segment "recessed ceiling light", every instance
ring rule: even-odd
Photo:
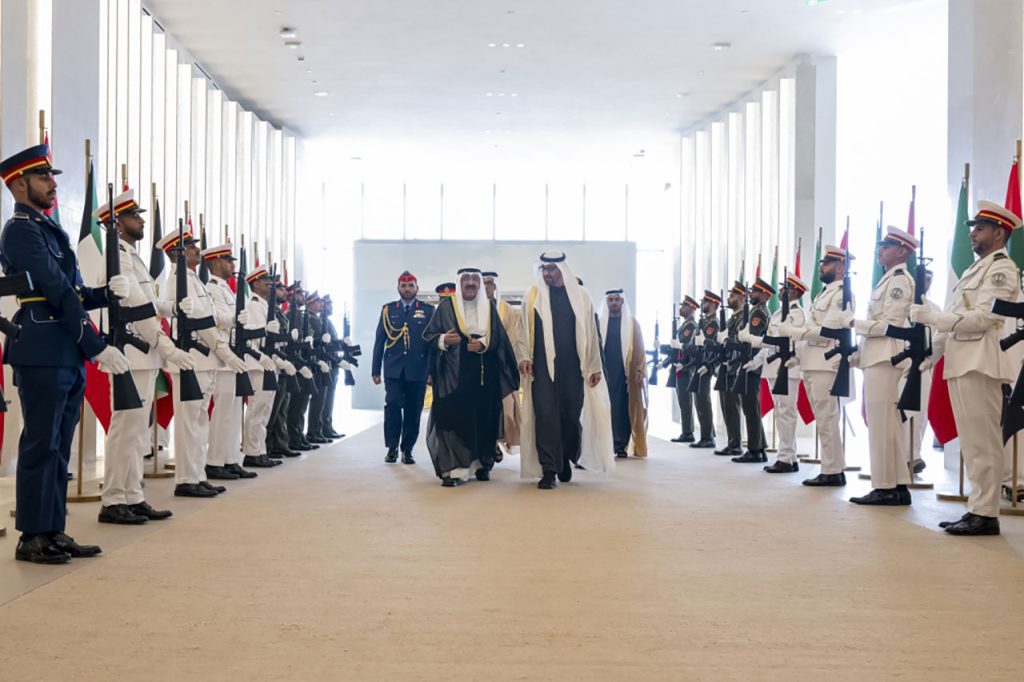
[[[519,43],[515,46],[518,48],[524,48],[525,46],[525,44],[523,43]]]
[[[690,92],[679,92],[674,95],[678,98],[685,98],[690,96]]]
[[[725,42],[717,42],[712,44],[712,48],[716,51],[723,51],[727,49],[731,48],[731,43]]]
[[[492,92],[488,92],[484,94],[486,95],[484,96],[490,97],[494,96]]]
[[[512,44],[508,43],[503,43],[502,46],[504,48],[510,48]]]
[[[297,61],[302,62],[306,61],[305,60],[305,57],[302,55],[298,55],[297,57]]]
[[[285,43],[286,46],[291,49],[296,49],[302,45],[302,42],[299,40],[286,40]]]
[[[500,92],[496,94],[498,95],[496,96],[500,97],[504,97],[506,93]]]
[[[330,112],[329,115],[330,117],[334,117],[335,115],[335,113],[334,112]]]
[[[316,91],[312,94],[317,97],[325,97],[329,94],[325,91]]]
[[[490,48],[494,48],[497,46],[496,43],[489,43],[488,46]]]
[[[312,69],[307,68],[305,71],[305,73],[310,74],[312,73]]]
[[[285,27],[279,30],[279,36],[284,39],[293,39],[297,37],[296,30],[293,28]]]
[[[510,93],[509,96],[512,97],[517,97],[517,93]]]

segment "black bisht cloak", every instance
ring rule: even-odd
[[[438,305],[423,334],[431,349],[429,356],[433,396],[427,428],[427,444],[437,476],[457,468],[468,468],[473,460],[479,460],[482,467],[488,470],[493,466],[496,443],[502,415],[501,399],[519,389],[519,372],[513,349],[493,301],[488,305],[490,337],[487,349],[482,354],[466,350],[469,339],[460,328],[455,314],[453,298],[445,298]],[[460,345],[442,352],[437,346],[438,338],[453,328],[460,334]]]

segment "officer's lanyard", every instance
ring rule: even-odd
[[[411,348],[411,343],[410,335],[407,321],[403,323],[402,327],[396,330],[390,321],[388,313],[388,305],[382,309],[382,322],[388,341],[385,345],[385,349],[389,349],[395,345],[400,339],[404,341],[404,347],[407,352]]]

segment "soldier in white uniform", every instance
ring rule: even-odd
[[[907,270],[906,261],[918,247],[918,239],[902,230],[889,225],[885,236],[877,246],[877,260],[885,272],[872,291],[865,320],[855,320],[855,330],[862,338],[859,348],[859,365],[864,371],[864,396],[868,427],[872,490],[867,495],[850,498],[851,502],[861,505],[901,506],[911,504],[911,496],[907,486],[912,480],[907,464],[907,452],[901,415],[896,406],[901,380],[909,361],[894,367],[890,359],[905,347],[904,341],[886,336],[887,326],[909,327],[908,316],[915,292],[914,280]]]
[[[938,332],[933,345],[933,358],[945,355],[944,376],[947,382],[967,473],[971,486],[967,512],[960,520],[940,523],[947,533],[957,535],[998,535],[1000,487],[1004,464],[1004,451],[1001,434],[1002,384],[1014,381],[1018,369],[1000,349],[999,341],[1003,333],[1004,319],[990,312],[995,298],[1016,301],[1020,293],[1020,272],[1005,249],[1008,239],[1021,225],[1020,217],[993,202],[979,201],[976,217],[970,221],[972,247],[978,258],[962,275],[945,310],[937,313],[925,304],[911,306],[911,321],[933,325]]]
[[[919,474],[926,468],[926,464],[921,454],[926,430],[928,425],[928,414],[930,394],[932,382],[932,367],[934,367],[934,359],[930,357],[926,364],[922,364],[921,383],[921,396],[920,411],[906,411],[907,420],[904,424],[904,438],[907,445],[907,449],[914,474]],[[937,312],[941,312],[942,308],[926,297],[932,282],[933,272],[927,268],[926,273],[924,296],[924,303]]]
[[[777,461],[763,468],[769,474],[799,472],[796,449],[796,433],[798,421],[797,400],[799,392],[800,374],[796,356],[788,361],[789,370],[786,394],[773,394],[776,427],[779,436]],[[775,346],[764,343],[763,339],[744,331],[739,334],[740,340],[751,343],[759,351],[747,368],[754,369],[764,366],[763,378],[774,388],[782,360],[767,361],[778,351]],[[795,328],[803,328],[806,323],[806,316],[799,304],[800,299],[807,290],[806,284],[794,275],[788,275],[783,289],[789,289],[790,305],[786,323]],[[782,309],[774,313],[770,319],[766,336],[774,337],[785,336],[778,330],[782,324]]]
[[[236,293],[231,290],[227,280],[233,275],[235,261],[230,243],[203,250],[201,256],[209,268],[210,276],[205,286],[213,305],[217,333],[221,346],[227,349],[228,359],[223,359],[223,364],[217,369],[213,395],[213,408],[210,416],[209,445],[205,472],[208,479],[219,480],[236,480],[242,478],[255,478],[257,474],[241,468],[241,428],[243,397],[236,395],[236,373],[247,373],[246,363],[229,348],[236,321],[235,306]],[[248,318],[244,308],[238,316],[238,322],[244,325]]]
[[[200,262],[200,251],[190,230],[184,238],[187,263],[186,278],[187,294],[180,303],[181,311],[193,320],[208,320],[213,324],[195,332],[200,342],[210,349],[209,355],[204,355],[197,349],[190,349],[189,353],[196,364],[195,375],[203,396],[201,400],[181,401],[180,380],[175,375],[172,393],[174,403],[175,477],[175,496],[211,498],[226,490],[221,486],[213,486],[207,480],[205,470],[209,440],[209,427],[208,406],[214,390],[217,371],[225,362],[240,372],[245,370],[245,366],[220,339],[217,333],[213,304],[204,285],[194,270]],[[165,304],[171,308],[175,304],[177,287],[175,262],[164,297]],[[177,248],[178,232],[172,232],[156,245],[167,253]],[[171,329],[177,333],[176,325]],[[172,366],[172,374],[177,372]]]
[[[119,304],[126,308],[153,305],[153,316],[133,323],[134,333],[151,345],[147,354],[129,345],[124,348],[142,404],[139,409],[113,410],[105,441],[105,465],[102,506],[97,519],[102,523],[134,525],[169,518],[173,512],[155,509],[145,501],[142,485],[142,456],[149,450],[151,436],[149,420],[156,378],[163,358],[170,366],[192,368],[196,365],[188,354],[176,348],[170,339],[161,329],[157,313],[165,313],[163,302],[159,302],[147,267],[134,248],[144,235],[145,219],[131,189],[114,198],[114,211],[120,242],[120,271],[129,280],[130,292]],[[103,223],[109,220],[109,207],[105,205],[93,214]]]
[[[839,357],[825,358],[825,354],[837,344],[833,339],[820,336],[821,327],[836,328],[848,327],[852,321],[854,307],[851,295],[850,307],[844,311],[842,284],[847,265],[845,250],[833,245],[826,245],[819,267],[819,278],[826,285],[812,303],[806,323],[801,326],[787,323],[779,325],[779,333],[797,341],[797,355],[817,424],[817,434],[820,446],[821,467],[819,475],[802,482],[808,486],[845,486],[845,456],[840,434],[841,415],[838,398],[830,394],[838,369]]]
[[[296,370],[293,364],[282,358],[274,357],[264,340],[254,340],[247,342],[256,350],[262,350],[259,360],[248,354],[245,360],[254,393],[249,399],[244,421],[242,437],[243,466],[266,468],[281,464],[280,460],[270,458],[267,453],[266,444],[267,427],[276,391],[263,389],[265,371],[273,372],[276,378],[278,368],[290,376],[295,376]],[[268,321],[268,303],[266,299],[273,282],[266,267],[261,266],[245,277],[251,291],[245,310],[247,319],[244,325],[246,329],[256,330],[263,329],[270,333],[280,333],[280,324],[275,320]]]

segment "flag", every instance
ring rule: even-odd
[[[198,271],[198,275],[201,281],[205,284],[209,281],[209,271],[205,259],[200,259]],[[205,251],[208,247],[206,238],[205,227],[201,218],[200,223],[200,247],[201,251]],[[189,227],[191,231],[192,226],[191,219],[189,219]]]
[[[762,418],[768,414],[775,406],[770,386],[767,379],[762,377],[760,382],[759,395],[760,413]]]
[[[762,418],[774,408],[774,401],[768,381],[762,377],[760,384],[759,400],[761,413]],[[777,293],[778,287],[778,246],[776,245],[773,258],[771,281],[771,286]],[[770,314],[774,314],[782,307],[776,292],[767,302],[766,306]]]
[[[770,284],[776,292],[766,303],[769,313],[773,314],[781,309],[781,304],[778,292],[779,285],[778,274],[778,246],[776,246],[773,258],[772,272]]]
[[[1015,159],[1009,177],[1005,203],[1005,207],[1013,212],[1016,216],[1021,216],[1022,208],[1019,167],[1020,159]],[[1012,260],[1016,263],[1018,268],[1024,267],[1024,237],[1020,237],[1016,232],[1010,239],[1006,247]]]
[[[801,380],[798,391],[797,405],[797,409],[804,424],[807,425],[811,423],[815,420],[815,416],[809,398],[804,381]]]
[[[884,275],[884,270],[876,258],[873,267],[871,284],[872,282],[872,290],[875,287]],[[882,240],[883,232],[882,218],[880,214],[878,223],[876,225],[876,244]]]
[[[907,229],[908,234],[915,235],[915,216],[916,194],[916,184],[912,188],[912,193],[908,216]],[[913,251],[906,262],[906,266],[909,272],[913,273],[913,271],[916,266],[916,254]]]
[[[160,285],[163,281],[163,274],[165,270],[165,253],[156,245],[162,240],[162,222],[159,202],[154,193],[153,201],[154,221],[152,243],[149,268],[149,273],[154,282],[157,283],[158,296]]]
[[[45,210],[44,214],[51,218],[55,223],[59,225],[61,224],[59,211],[58,200],[56,194],[51,208]],[[47,130],[44,134],[44,138],[43,143],[49,148],[48,156],[52,167],[52,148],[49,147],[50,142]],[[2,435],[2,431],[0,431],[0,435]]]
[[[154,192],[153,197],[154,222],[153,227],[152,247],[150,256],[149,273],[154,283],[154,287],[157,297],[161,297],[161,291],[166,282],[165,274],[166,270],[165,255],[163,251],[156,246],[162,238],[162,220],[159,201]],[[155,389],[156,418],[159,425],[166,429],[173,416],[172,381],[170,375],[162,369],[157,375]],[[171,332],[169,322],[164,318],[160,318],[161,326],[165,334],[170,338]]]
[[[802,242],[802,238],[798,239],[798,244],[795,258],[794,273],[795,277],[801,278],[801,262]]]
[[[822,237],[823,229],[819,228],[816,244],[815,255],[815,268],[821,260],[822,246]],[[812,302],[819,294],[824,289],[819,277],[815,276],[811,286],[811,298]]]
[[[762,272],[762,257],[759,252],[758,259],[755,274],[755,279],[760,279],[762,275],[761,270]]]
[[[929,396],[928,413],[928,420],[937,439],[942,445],[958,437],[958,433],[950,401],[948,385],[943,377],[944,365],[944,358],[940,358],[933,369],[933,378]],[[967,224],[968,218],[968,190],[966,178],[960,188],[950,259],[949,286],[947,294],[947,304],[956,281],[974,263],[974,254],[970,239],[970,228]]]

